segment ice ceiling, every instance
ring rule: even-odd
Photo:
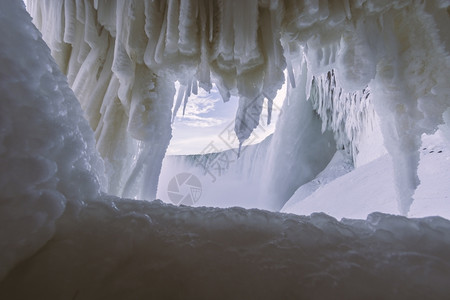
[[[296,155],[301,149],[289,146],[289,141],[301,127],[312,134],[302,134],[307,139],[314,133],[318,140],[329,141],[328,137],[321,136],[308,121],[314,113],[320,115],[322,132],[331,131],[338,149],[345,149],[357,160],[359,144],[363,135],[374,122],[380,127],[386,148],[393,158],[399,211],[406,214],[412,201],[412,196],[419,183],[417,172],[421,134],[434,132],[444,122],[443,115],[450,105],[449,72],[449,1],[380,1],[348,0],[272,1],[268,0],[226,1],[187,0],[135,1],[78,0],[44,1],[27,0],[28,9],[80,102],[97,141],[97,148],[104,160],[108,179],[105,189],[111,194],[142,199],[154,199],[162,160],[171,138],[171,120],[178,110],[199,87],[209,91],[213,82],[217,85],[224,101],[228,101],[231,95],[239,96],[239,107],[236,116],[235,131],[241,143],[247,139],[258,124],[264,101],[268,102],[269,115],[273,98],[284,81],[284,71],[287,67],[290,88],[287,99],[290,104],[309,99],[313,107],[305,106],[306,114],[287,107],[270,148],[272,153],[267,176],[282,176],[284,166],[297,165],[315,159],[308,155]],[[318,173],[331,158],[332,153],[317,146]],[[179,96],[173,104],[176,79],[181,83]],[[285,189],[298,188],[299,181]],[[286,152],[290,152],[282,158],[274,158]],[[276,210],[283,203],[270,206]]]

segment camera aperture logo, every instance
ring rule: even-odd
[[[175,176],[169,181],[167,193],[169,198],[174,204],[179,205],[192,205],[196,203],[200,199],[202,192],[202,186],[200,180],[194,175],[190,173],[180,173]]]

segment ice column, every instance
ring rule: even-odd
[[[391,155],[394,165],[399,211],[406,216],[413,200],[412,196],[419,183],[417,172],[418,163],[420,159],[418,150],[421,144],[421,135],[425,133],[432,133],[436,130],[438,125],[444,123],[443,114],[450,105],[450,99],[448,87],[448,79],[450,75],[449,59],[437,35],[435,24],[429,15],[424,12],[422,6],[413,6],[408,10],[394,10],[387,13],[383,16],[380,38],[384,46],[383,53],[377,67],[376,79],[369,85],[373,93],[373,102],[380,119],[386,148]]]

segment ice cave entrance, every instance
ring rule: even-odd
[[[229,101],[224,102],[214,82],[209,92],[200,88],[190,95],[185,107],[183,102],[172,120],[172,137],[165,156],[158,185],[157,198],[167,203],[180,204],[195,206],[206,206],[210,205],[223,207],[238,206],[249,208],[255,208],[260,205],[251,197],[255,195],[258,184],[257,179],[250,179],[252,170],[244,170],[255,165],[256,161],[248,161],[251,157],[245,154],[246,151],[253,152],[257,149],[266,147],[275,129],[286,95],[287,89],[286,80],[274,99],[270,119],[268,111],[268,99],[264,101],[262,113],[259,117],[259,124],[248,139],[244,142],[239,153],[239,141],[234,130],[239,98],[235,96],[231,96]],[[174,104],[180,95],[180,85],[178,80],[175,84],[177,92],[174,98]],[[215,201],[207,201],[208,198]]]
[[[217,152],[239,148],[239,142],[234,131],[235,121],[239,98],[236,96],[231,96],[229,101],[225,102],[223,101],[215,84],[213,82],[212,89],[208,92],[201,88],[190,95],[185,108],[183,103],[172,120],[172,138],[167,150],[166,155],[179,155],[204,154]],[[262,141],[267,137],[274,132],[277,120],[284,100],[286,96],[286,84],[283,84],[273,101],[273,106],[270,121],[268,125],[267,99],[264,100],[263,111],[259,119],[259,125],[252,133],[251,137],[243,143],[244,146],[256,144]],[[180,85],[178,81],[175,84],[177,91],[175,98],[179,97],[180,89]]]
[[[96,149],[104,161],[105,177],[101,185],[106,193],[120,197],[148,200],[158,198],[178,204],[227,207],[232,206],[255,207],[278,211],[290,200],[301,201],[320,187],[355,167],[358,178],[389,179],[382,184],[352,185],[350,181],[335,181],[339,187],[308,206],[303,205],[292,212],[304,214],[319,210],[340,218],[329,207],[359,207],[359,215],[345,214],[346,217],[363,217],[373,211],[407,214],[418,204],[416,191],[424,186],[419,164],[422,160],[423,134],[435,134],[440,127],[448,130],[450,122],[448,75],[449,66],[448,1],[254,1],[199,1],[115,1],[60,1],[51,5],[46,2],[28,0],[27,7],[58,65],[79,101],[96,140]],[[264,116],[260,119],[263,98],[273,99],[285,80],[285,69],[290,75],[286,93],[290,103],[277,123],[275,133],[255,145],[254,137],[261,136],[257,129],[265,124]],[[237,142],[231,143],[234,133],[225,115],[212,117],[193,113],[210,109],[222,104],[221,112],[236,112],[235,131],[241,143],[251,144],[241,152],[239,163],[235,163]],[[217,100],[191,99],[184,109],[184,101],[201,86],[211,87],[214,80],[226,105]],[[173,134],[171,125],[174,96],[176,106],[188,112],[183,123],[175,119]],[[219,131],[201,135],[203,142],[195,138],[200,128],[206,129],[217,126]],[[380,190],[390,190],[382,198],[383,206],[371,205]],[[176,97],[175,80],[183,82],[184,96]],[[181,188],[192,193],[183,203]],[[373,162],[370,174],[366,174],[362,166]],[[441,155],[436,166],[444,166],[447,158]],[[348,195],[364,186],[365,193]],[[239,96],[238,109],[231,93]],[[168,200],[169,189],[177,200]],[[181,136],[191,148],[183,148]],[[372,199],[355,205],[357,199]],[[374,193],[368,193],[368,188],[374,188]],[[376,175],[377,168],[385,171]],[[384,160],[386,150],[390,158]],[[182,147],[186,153],[177,152]]]

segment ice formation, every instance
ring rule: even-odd
[[[121,183],[122,193],[151,194],[160,157],[165,150],[157,142],[166,143],[170,136],[171,109],[173,92],[171,69],[150,71],[147,61],[175,60],[180,68],[190,70],[189,50],[215,38],[216,30],[200,27],[203,39],[192,40],[185,37],[198,31],[187,18],[177,22],[178,11],[190,14],[194,1],[178,2],[133,2],[117,1],[118,7],[105,5],[108,1],[42,1],[29,3],[59,63],[70,62],[64,70],[72,87],[79,81],[80,105],[20,1],[0,1],[0,192],[0,299],[42,298],[47,299],[203,298],[254,298],[263,299],[286,298],[386,298],[407,299],[446,298],[450,292],[450,222],[438,217],[417,219],[374,213],[365,220],[335,219],[320,213],[304,217],[258,210],[178,207],[161,203],[122,199],[102,194],[99,189],[105,188],[103,164],[95,147],[112,155],[104,155],[107,172],[119,165],[126,173],[107,176],[110,182]],[[335,74],[339,85],[350,94],[369,86],[375,111],[379,115],[385,139],[393,128],[400,138],[387,147],[395,160],[401,150],[412,150],[396,167],[399,171],[414,168],[415,135],[431,130],[448,119],[448,111],[441,117],[448,104],[447,72],[446,48],[437,47],[438,34],[446,35],[444,26],[441,33],[425,34],[416,41],[428,57],[414,56],[413,38],[404,25],[432,33],[435,27],[423,10],[435,13],[437,25],[447,22],[448,1],[421,3],[368,1],[338,2],[310,1],[305,8],[291,2],[261,2],[274,25],[285,29],[282,33],[300,40],[289,43],[288,62],[291,86],[285,112],[272,139],[244,153],[256,154],[267,145],[268,161],[276,161],[284,148],[272,142],[301,132],[293,124],[311,121],[310,128],[321,132],[323,121],[315,114],[312,101],[306,101],[310,77],[320,74],[304,69],[319,70],[323,61],[315,65],[309,60],[314,51],[311,45],[306,53],[297,52],[297,44],[312,34],[311,23],[324,32],[341,31],[344,21],[359,14],[371,12],[379,25],[395,23],[392,30],[411,46],[393,51],[399,56],[397,74],[389,65],[388,57],[382,57],[376,67],[374,80],[366,83],[374,69],[348,68]],[[236,38],[234,48],[227,41],[234,24],[247,24],[242,34],[255,34],[255,10],[249,16],[228,1],[198,7],[198,16],[221,29],[224,52],[217,56],[218,65],[210,65],[206,56],[202,62],[221,79],[226,96],[228,80],[241,75],[244,82],[248,71],[227,77],[216,70],[230,65],[230,55],[239,54],[239,63],[245,66],[257,63],[261,49],[252,47],[253,39]],[[97,28],[77,24],[93,22],[96,16],[104,25],[98,29],[115,49],[103,62],[96,59]],[[158,37],[154,54],[137,64],[147,44],[133,34],[141,29]],[[139,3],[146,3],[145,12],[165,28],[164,33],[143,21]],[[113,163],[118,152],[132,149],[130,165]],[[342,50],[363,53],[374,48],[362,46],[350,36],[351,43]],[[61,39],[79,40],[69,52]],[[135,184],[142,178],[150,179],[147,191]],[[317,143],[334,140],[332,131],[318,139]],[[326,165],[333,153],[321,153],[321,163]],[[233,91],[249,100],[252,90]],[[248,1],[244,8],[254,10],[261,3]],[[135,8],[133,21],[121,14]],[[96,119],[99,125],[96,137],[90,127]],[[163,18],[154,9],[150,4],[167,11]],[[414,177],[399,187],[413,188]],[[293,156],[299,142],[286,147]],[[186,91],[195,89],[195,83],[185,83]],[[216,4],[223,4],[216,15],[211,13]],[[231,10],[235,19],[232,23],[226,14]],[[63,31],[63,23],[77,29]],[[106,97],[93,97],[103,89]],[[179,53],[168,58],[177,45]],[[147,159],[156,160],[154,170]],[[303,118],[296,118],[300,106]],[[83,117],[82,106],[90,124]],[[67,14],[61,19],[62,8]],[[377,19],[382,12],[386,18]]]
[[[88,201],[100,196],[100,186],[104,176],[103,162],[95,150],[95,142],[92,131],[83,116],[80,105],[52,57],[39,32],[31,23],[31,19],[19,1],[1,1],[0,6],[1,33],[0,46],[0,129],[0,221],[0,277],[4,276],[13,265],[34,253],[52,237],[55,230],[55,222],[64,212],[75,213]]]
[[[406,215],[412,200],[411,196],[418,184],[417,169],[421,134],[433,132],[443,123],[442,114],[450,105],[448,84],[449,66],[448,1],[417,1],[409,0],[387,1],[197,1],[43,1],[27,0],[28,8],[60,67],[67,74],[69,82],[80,101],[97,139],[97,148],[104,159],[109,180],[107,191],[116,195],[153,199],[163,158],[171,137],[170,116],[200,87],[209,90],[213,81],[218,87],[225,102],[233,95],[239,96],[239,106],[236,116],[235,131],[242,144],[258,124],[264,98],[271,101],[284,80],[283,70],[287,67],[291,88],[297,88],[298,56],[304,56],[306,61],[306,94],[321,117],[324,125],[333,130],[338,147],[342,146],[356,157],[360,138],[377,113],[387,150],[394,159],[399,210]],[[172,113],[175,79],[182,84]],[[303,101],[289,98],[288,102]]]

